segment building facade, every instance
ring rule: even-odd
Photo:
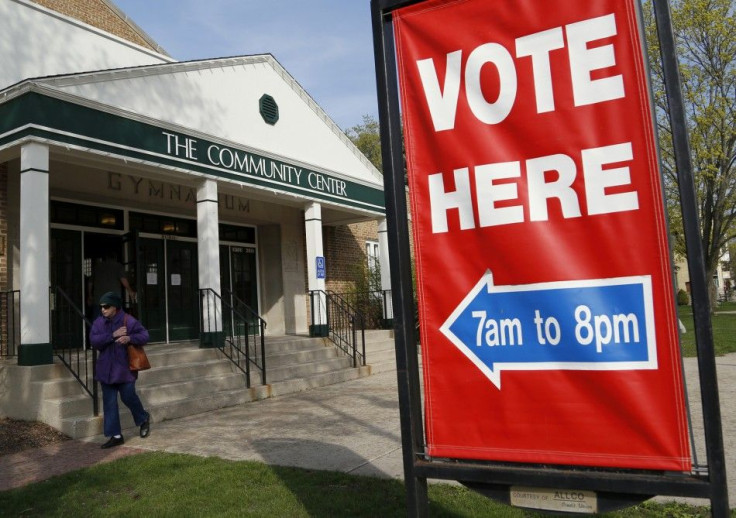
[[[267,321],[269,334],[319,334],[326,323],[319,307],[324,290],[345,291],[355,286],[355,264],[380,254],[382,288],[390,291],[382,176],[274,57],[267,54],[176,63],[116,7],[107,0],[7,0],[0,3],[0,52],[6,65],[0,71],[0,292],[19,292],[20,338],[19,363],[30,365],[51,362],[51,322],[62,298],[86,312],[96,305],[89,287],[101,260],[110,256],[123,264],[132,290],[124,294],[127,307],[145,321],[154,342],[215,338],[223,322],[202,327],[201,312],[221,315],[220,299],[226,292],[235,294]]]

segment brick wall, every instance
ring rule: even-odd
[[[326,289],[341,293],[345,293],[354,289],[366,257],[365,250],[365,240],[377,241],[377,222],[371,221],[363,223],[333,227],[323,227],[323,243],[327,268]]]
[[[151,50],[158,50],[155,43],[146,38],[134,24],[126,19],[125,14],[104,0],[31,0],[38,4],[62,14],[76,19]]]
[[[323,241],[327,270],[326,289],[340,293],[344,293],[354,289],[357,281],[356,276],[366,259],[365,245],[366,241],[378,241],[378,221],[369,221],[362,223],[332,227],[323,227]],[[412,258],[414,257],[414,247],[413,232],[408,194],[406,201],[409,212],[409,229],[410,251]]]

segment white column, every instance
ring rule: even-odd
[[[50,338],[50,243],[49,216],[49,146],[29,142],[21,148],[20,175],[20,285],[21,342],[18,361],[19,365],[35,365],[53,362]]]
[[[219,345],[220,335],[223,329],[222,322],[222,304],[215,294],[222,296],[221,289],[219,243],[218,191],[216,182],[212,180],[203,180],[197,188],[197,229],[199,288],[206,291],[202,292],[202,310],[203,325],[201,343],[202,347],[211,347]]]
[[[324,297],[325,283],[325,277],[318,277],[318,269],[317,260],[324,262],[321,210],[321,205],[317,203],[310,203],[305,206],[305,223],[308,281],[308,288],[309,292],[317,291],[311,299],[312,323],[310,327],[310,332],[319,336],[324,336],[326,332],[327,319],[326,308],[326,298]]]
[[[383,290],[384,312],[384,318],[387,320],[393,320],[393,313],[391,287],[391,276],[389,256],[389,251],[386,219],[383,218],[378,221],[379,258],[381,281],[381,289]]]

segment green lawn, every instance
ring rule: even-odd
[[[723,303],[714,308],[714,314],[711,319],[713,332],[713,337],[715,354],[719,356],[736,351],[736,303],[731,302],[729,303]],[[684,356],[689,357],[695,357],[695,339],[692,306],[678,306],[678,315],[688,331],[681,335],[681,339]]]
[[[127,457],[114,462],[78,471],[12,491],[0,492],[0,516],[65,516],[83,517],[111,516],[120,517],[157,516],[360,517],[406,517],[404,485],[402,481],[344,475],[339,473],[268,466],[260,463],[227,461],[219,459],[156,452]],[[430,516],[435,517],[527,517],[546,516],[498,504],[462,487],[445,484],[430,484]],[[736,310],[736,302],[717,306],[712,322],[716,354],[720,355],[736,351],[736,314],[723,313]],[[673,517],[710,516],[707,509],[675,504],[667,505],[645,504],[610,515],[624,517]],[[691,306],[679,306],[678,313],[687,330],[681,337],[686,357],[696,355]]]
[[[403,481],[346,475],[340,473],[268,466],[260,463],[154,452],[126,457],[113,462],[73,472],[21,488],[0,493],[0,516],[141,517],[233,516],[280,517],[406,517],[405,494]],[[446,484],[430,484],[430,516],[437,517],[534,517],[541,515],[498,504],[462,487]],[[609,516],[628,517],[701,517],[710,516],[707,508],[675,504],[667,505],[645,504]]]

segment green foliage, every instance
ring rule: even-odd
[[[736,234],[736,101],[736,17],[733,0],[671,0],[672,23],[676,41],[688,134],[706,267],[706,277],[711,278],[728,243]],[[651,0],[644,2],[645,25],[652,76],[661,157],[665,178],[665,192],[671,228],[675,238],[675,251],[682,256],[686,255],[679,200],[678,180],[669,121],[669,108],[666,101],[663,72],[660,60],[660,50],[652,12]]]
[[[353,289],[347,295],[348,300],[362,313],[366,320],[365,324],[368,329],[382,328],[383,312],[383,297],[380,270],[380,264],[378,260],[372,260],[367,257],[362,262],[354,265],[352,278],[355,280]]]
[[[348,129],[344,132],[353,143],[379,171],[382,171],[382,164],[380,134],[379,122],[370,115],[363,115],[363,123]]]
[[[684,290],[680,289],[677,294],[677,304],[681,306],[684,305],[689,305],[689,297],[688,293]]]
[[[714,349],[716,356],[720,356],[730,353],[736,352],[736,303],[724,303],[719,306],[713,314],[711,318],[714,345]],[[692,306],[678,306],[678,315],[681,321],[685,326],[686,332],[681,335],[681,344],[684,357],[696,357],[696,351],[693,314]]]

